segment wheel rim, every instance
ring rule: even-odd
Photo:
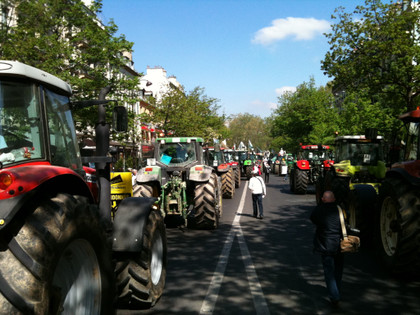
[[[163,266],[163,242],[160,233],[157,233],[154,242],[152,246],[151,269],[151,279],[153,284],[156,285],[159,283],[161,277]]]
[[[53,288],[59,288],[61,295],[60,307],[63,314],[100,314],[101,308],[101,284],[100,269],[95,252],[90,243],[85,240],[80,239],[73,241],[63,252],[55,269],[53,280]]]
[[[383,248],[385,252],[388,256],[393,256],[397,247],[398,233],[392,231],[391,226],[392,222],[397,221],[397,206],[394,200],[390,197],[386,197],[382,205],[380,219],[380,229],[381,237]]]

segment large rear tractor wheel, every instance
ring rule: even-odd
[[[289,181],[290,191],[294,193],[295,191],[295,169],[291,169],[289,176]]]
[[[235,170],[235,188],[239,188],[241,185],[241,172],[239,167],[238,166]]]
[[[229,171],[222,174],[221,176],[222,182],[222,186],[223,198],[231,199],[234,197],[235,189],[235,174],[234,174],[232,169],[229,170]]]
[[[246,167],[245,171],[246,175],[248,181],[252,176],[252,166],[246,166]]]
[[[388,178],[382,184],[380,190],[380,199],[377,220],[378,228],[376,238],[378,246],[379,256],[383,264],[394,273],[403,275],[416,276],[420,276],[420,248],[419,244],[420,236],[420,191],[398,179],[392,178]]]
[[[111,251],[107,242],[106,229],[99,218],[97,207],[90,205],[85,197],[62,194],[58,194],[53,197],[40,197],[38,202],[33,205],[27,205],[26,210],[31,213],[19,227],[12,231],[3,231],[1,239],[6,241],[0,252],[0,314],[112,314],[114,297],[114,274],[112,268]]]
[[[194,227],[202,229],[217,229],[219,221],[219,216],[221,212],[221,204],[219,204],[219,198],[218,189],[219,185],[217,180],[218,176],[216,174],[212,174],[208,182],[207,183],[197,184],[195,189],[194,204],[194,210],[192,214],[192,217],[188,224]]]
[[[374,220],[374,211],[377,199],[377,195],[375,189],[370,185],[357,185],[350,192],[347,198],[348,202],[347,210],[348,216],[348,221],[351,227],[360,230],[360,237],[365,245],[372,245],[372,241],[374,232]]]
[[[350,192],[350,177],[340,177],[335,175],[335,174],[336,173],[331,171],[326,173],[325,178],[325,190],[333,191],[337,204],[341,205],[343,208],[347,208],[348,197]]]
[[[158,197],[158,193],[156,187],[150,184],[142,184],[138,183],[137,185],[133,187],[133,197],[144,197],[148,198],[153,197]]]
[[[279,175],[280,171],[280,166],[279,164],[275,164],[273,170],[275,171],[273,171],[275,175]]]
[[[166,276],[167,256],[167,252],[166,233],[163,219],[160,213],[156,210],[152,210],[149,215],[145,229],[142,242],[142,250],[138,253],[115,253],[116,263],[116,270],[118,297],[118,307],[124,307],[132,309],[143,309],[153,307],[162,295],[164,288]]]
[[[295,172],[295,187],[294,192],[298,194],[306,194],[307,190],[308,182],[308,172],[304,171],[299,170],[301,169],[296,169]]]

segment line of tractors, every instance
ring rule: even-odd
[[[365,135],[355,135],[337,136],[334,145],[334,152],[327,145],[302,145],[296,158],[289,166],[289,177],[290,191],[297,194],[306,194],[308,185],[315,187],[316,202],[320,205],[323,192],[329,190],[334,192],[337,203],[346,210],[348,223],[351,229],[359,230],[363,244],[376,252],[376,256],[387,269],[398,275],[420,275],[420,108],[399,116],[404,126],[391,142],[385,143],[384,139],[373,129],[366,130]],[[285,156],[278,159],[285,160]]]
[[[112,314],[115,306],[133,309],[147,308],[156,304],[164,290],[167,260],[166,227],[171,226],[215,230],[223,213],[222,198],[233,198],[244,177],[249,179],[255,162],[263,157],[250,152],[223,149],[217,144],[211,147],[200,137],[171,137],[158,139],[134,181],[125,173],[111,173],[111,166],[115,161],[115,152],[110,146],[111,125],[107,120],[112,109],[112,129],[118,132],[127,132],[127,111],[115,101],[105,99],[110,90],[109,86],[102,89],[97,100],[71,102],[72,90],[68,84],[49,73],[15,61],[0,61],[0,314]],[[383,139],[371,130],[363,136],[343,136],[337,138],[333,157],[328,146],[303,146],[295,162],[291,156],[274,163],[273,171],[283,175],[284,166],[288,164],[291,191],[304,194],[309,184],[315,184],[317,199],[326,189],[335,191],[338,202],[347,210],[352,227],[359,228],[364,238],[377,244],[384,262],[396,272],[418,273],[420,265],[420,156],[419,131],[420,113],[419,108],[400,117],[406,127],[389,151],[384,151]],[[96,143],[95,156],[81,157],[72,110],[97,106]],[[130,190],[119,194],[119,189],[127,184]]]
[[[216,229],[223,213],[222,198],[233,198],[241,183],[241,177],[250,176],[250,161],[240,162],[237,151],[222,149],[217,144],[211,147],[200,137],[161,138],[157,140],[134,181],[129,172],[111,172],[112,166],[117,161],[117,151],[110,146],[110,131],[127,132],[127,110],[115,101],[105,99],[111,87],[102,88],[97,100],[71,102],[72,89],[66,82],[46,72],[19,62],[0,60],[0,314],[113,314],[116,308],[145,309],[155,305],[163,293],[166,277],[167,255],[166,228],[170,226],[204,229]],[[96,147],[93,156],[81,156],[72,110],[97,106]]]

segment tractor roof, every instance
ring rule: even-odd
[[[57,88],[65,92],[66,94],[71,95],[72,91],[70,85],[65,82],[57,77],[46,72],[28,65],[15,61],[0,60],[0,75],[3,76],[20,77],[28,79],[37,81],[44,84]]]
[[[399,119],[406,123],[411,122],[420,122],[420,107],[417,107],[417,109],[406,113],[399,116]]]
[[[301,149],[306,150],[318,150],[320,149],[320,145],[303,145],[302,144]],[[322,145],[322,150],[328,150],[331,148],[327,145]]]
[[[193,141],[202,143],[204,142],[203,138],[197,137],[166,137],[162,138],[157,138],[157,142],[161,142],[162,140],[166,143],[188,143]]]
[[[340,136],[336,137],[335,141],[348,140],[360,140],[364,142],[371,141],[370,139],[366,138],[366,136],[364,135],[348,135],[344,136]],[[372,140],[383,140],[383,137],[381,136],[377,136],[377,138]]]

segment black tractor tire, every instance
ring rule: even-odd
[[[238,166],[235,170],[235,188],[240,188],[241,184],[241,172],[239,167]]]
[[[221,176],[222,182],[222,186],[223,198],[230,199],[234,198],[235,188],[235,179],[234,174],[232,169],[229,170],[229,171],[222,174]]]
[[[274,164],[273,169],[273,173],[276,175],[280,174],[279,173],[280,165],[278,164]]]
[[[337,203],[346,210],[348,205],[348,198],[350,191],[350,177],[340,177],[335,175],[335,172],[330,171],[326,173],[325,180],[325,190],[332,191],[334,194]]]
[[[315,189],[316,201],[317,205],[320,205],[322,202],[322,198],[323,194],[325,191],[325,179],[323,176],[319,176],[315,184]]]
[[[219,216],[219,221],[223,214],[223,208],[222,203],[223,205],[222,198],[222,184],[220,176],[218,176],[215,174],[213,175],[215,179],[217,184],[216,195],[216,200],[218,200],[216,208],[217,208],[217,212]]]
[[[142,183],[143,184],[137,183],[137,185],[133,187],[133,197],[144,197],[148,198],[153,197],[158,197],[157,189],[155,189],[155,186],[150,184],[146,184]]]
[[[303,171],[299,169],[296,169],[295,172],[295,177],[294,182],[295,180],[295,186],[294,193],[299,194],[306,194],[307,190],[308,182],[308,173],[307,171]]]
[[[167,268],[167,247],[166,232],[163,218],[158,211],[152,210],[148,217],[142,241],[142,250],[138,253],[114,253],[116,264],[115,270],[117,282],[117,289],[118,297],[117,304],[119,308],[140,309],[146,309],[154,306],[160,298],[163,292],[165,284]]]
[[[419,188],[405,183],[401,180],[396,178],[387,178],[382,184],[380,188],[378,213],[376,217],[377,231],[375,239],[377,245],[378,255],[381,260],[381,264],[385,265],[389,270],[398,275],[420,277],[420,248],[419,244],[420,236],[420,192]]]
[[[293,194],[295,191],[295,169],[291,169],[289,176],[289,182],[290,190]]]
[[[110,244],[107,240],[106,227],[100,219],[97,207],[89,204],[88,198],[60,193],[52,197],[40,196],[34,204],[24,206],[29,215],[22,223],[13,227],[14,230],[2,235],[2,240],[6,240],[7,245],[0,249],[0,314],[112,314],[114,298],[114,275],[111,255]]]
[[[221,204],[219,204],[220,196],[218,192],[219,186],[218,177],[216,174],[212,174],[208,182],[204,183],[200,183],[196,185],[195,189],[194,204],[194,209],[192,213],[192,217],[188,222],[188,226],[201,229],[215,229],[218,227],[220,214],[221,214]]]
[[[350,192],[347,199],[348,200],[347,205],[348,222],[351,228],[354,228],[360,230],[360,237],[363,241],[364,245],[372,245],[374,232],[374,210],[376,206],[377,198],[377,194],[374,188],[370,185],[356,185]]]
[[[246,166],[245,171],[247,179],[248,181],[252,176],[252,166]]]

